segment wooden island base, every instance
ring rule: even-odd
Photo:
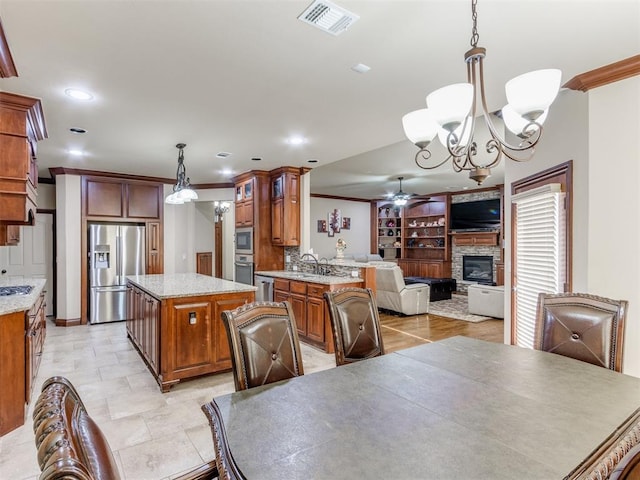
[[[160,275],[130,277],[128,284],[128,309],[127,334],[154,376],[164,394],[173,386],[183,380],[219,372],[229,371],[232,367],[227,335],[221,318],[222,311],[236,308],[255,299],[255,287],[217,279],[212,279],[238,286],[242,291],[224,291],[188,296],[167,296],[141,287],[143,277],[164,277]]]

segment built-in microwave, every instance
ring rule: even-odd
[[[250,228],[236,228],[236,254],[245,254],[249,255],[253,254],[253,228],[249,227]]]

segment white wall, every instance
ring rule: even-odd
[[[320,257],[333,258],[336,253],[336,241],[342,237],[347,243],[345,254],[361,254],[370,253],[370,203],[312,197],[310,203],[310,246]],[[333,237],[329,237],[327,233],[317,233],[317,220],[327,220],[328,213],[335,209],[340,209],[343,218],[348,216],[351,220],[351,230],[342,230]]]
[[[219,189],[198,189],[199,202],[191,202],[180,205],[164,205],[164,273],[183,273],[196,271],[196,251],[214,251],[213,240],[207,245],[208,239],[213,239],[212,225],[208,226],[210,219],[203,220],[202,214],[196,207],[196,203],[202,202],[227,201],[232,203],[230,210],[223,218],[223,278],[233,280],[233,266],[235,222],[233,200],[234,188],[223,188]],[[164,190],[165,196],[172,192],[172,185],[165,185]]]
[[[57,288],[57,318],[65,320],[75,320],[81,317],[81,226],[81,177],[74,175],[57,175],[56,180],[56,212],[57,216],[56,231],[56,256],[57,272],[56,276]]]
[[[635,347],[640,341],[640,318],[638,318],[640,281],[638,274],[640,267],[638,248],[640,244],[640,195],[637,190],[640,183],[640,135],[640,76],[585,92],[563,91],[552,107],[545,129],[543,139],[533,160],[522,164],[508,162],[505,167],[505,203],[510,206],[510,190],[512,182],[569,160],[573,160],[573,242],[572,269],[573,291],[589,293],[616,299],[627,299],[630,303],[627,319],[623,373],[640,377],[640,351]],[[505,290],[511,291],[510,235],[506,235],[505,262]],[[505,343],[510,342],[510,295],[505,295],[507,317],[505,319]],[[511,232],[510,207],[505,212],[505,232]]]
[[[511,184],[516,181],[573,159],[573,291],[585,291],[586,287],[585,279],[587,242],[586,227],[588,218],[587,203],[588,191],[587,187],[588,163],[588,95],[575,91],[567,90],[561,92],[552,106],[544,127],[543,136],[533,159],[527,162],[520,163],[505,160],[505,216],[504,220],[505,236],[505,292],[511,292],[511,280],[512,264],[510,255],[511,247],[511,206]],[[508,293],[505,297],[505,322],[504,335],[505,343],[510,343],[511,333],[511,297]]]
[[[587,235],[589,245],[586,278],[587,292],[611,298],[629,300],[629,307],[627,317],[623,372],[640,377],[640,317],[640,256],[638,252],[640,245],[640,76],[631,78],[589,91],[589,188],[588,204],[589,216]]]
[[[56,205],[56,186],[51,184],[39,183],[37,187],[37,205],[38,209],[55,209]]]

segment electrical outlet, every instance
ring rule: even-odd
[[[291,261],[291,257],[290,255],[286,255],[285,257],[285,261],[288,263],[292,262]]]
[[[292,266],[293,271],[297,271],[298,270],[298,266],[297,265],[293,265],[293,268]]]

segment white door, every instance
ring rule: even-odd
[[[53,214],[45,213],[37,213],[35,226],[21,227],[20,245],[10,247],[2,247],[8,249],[8,259],[3,259],[3,269],[7,270],[6,276],[15,278],[32,277],[46,279],[45,293],[46,309],[46,315],[53,315],[53,248]]]

